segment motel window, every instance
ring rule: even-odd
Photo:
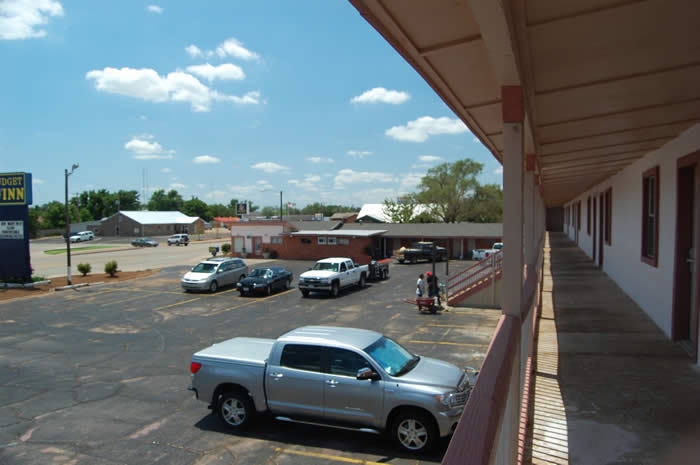
[[[605,211],[605,219],[604,240],[607,245],[612,245],[611,233],[612,211],[612,188],[610,188],[605,191],[604,197]]]
[[[327,244],[330,245],[335,245],[337,244],[336,237],[328,237],[327,240]]]
[[[591,204],[591,198],[590,195],[587,199],[587,233],[590,237],[591,233],[591,220],[592,222],[591,213],[592,209]]]
[[[642,206],[642,261],[655,267],[658,265],[658,256],[659,206],[659,167],[657,166],[643,173]]]
[[[349,245],[349,239],[345,238],[342,238],[338,239],[338,245]]]
[[[318,244],[321,245],[325,245],[326,243],[326,237],[323,237],[319,236],[317,240]]]
[[[301,244],[311,244],[312,242],[313,241],[309,238],[301,238]]]
[[[273,244],[282,244],[282,237],[278,236],[271,236],[270,239],[270,243]]]

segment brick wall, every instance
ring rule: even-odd
[[[315,261],[320,259],[334,256],[341,257],[347,257],[360,264],[368,264],[372,258],[367,253],[365,249],[373,244],[373,239],[369,237],[349,238],[349,245],[338,245],[318,244],[318,238],[314,236],[305,237],[301,236],[286,236],[283,244],[265,244],[264,246],[273,251],[277,252],[278,258],[283,259],[310,260]]]

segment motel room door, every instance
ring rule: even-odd
[[[696,362],[697,361],[698,349],[699,315],[699,297],[700,279],[698,254],[700,225],[700,152],[678,160],[678,177],[676,237],[675,283],[674,296],[672,338],[680,343]]]

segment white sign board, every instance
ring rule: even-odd
[[[24,239],[24,222],[17,220],[11,220],[9,221],[0,221],[0,239]]]

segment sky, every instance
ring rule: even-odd
[[[299,208],[314,202],[358,207],[415,192],[421,179],[431,167],[468,158],[484,164],[479,182],[502,184],[502,167],[425,82],[361,16],[347,0],[174,1],[0,0],[0,173],[32,172],[34,206],[65,199],[65,170],[80,165],[68,178],[70,197],[89,190],[136,190],[146,202],[155,189],[175,190],[186,200],[196,197],[209,204],[228,204],[231,199],[248,200],[260,207],[280,205],[280,199]]]

